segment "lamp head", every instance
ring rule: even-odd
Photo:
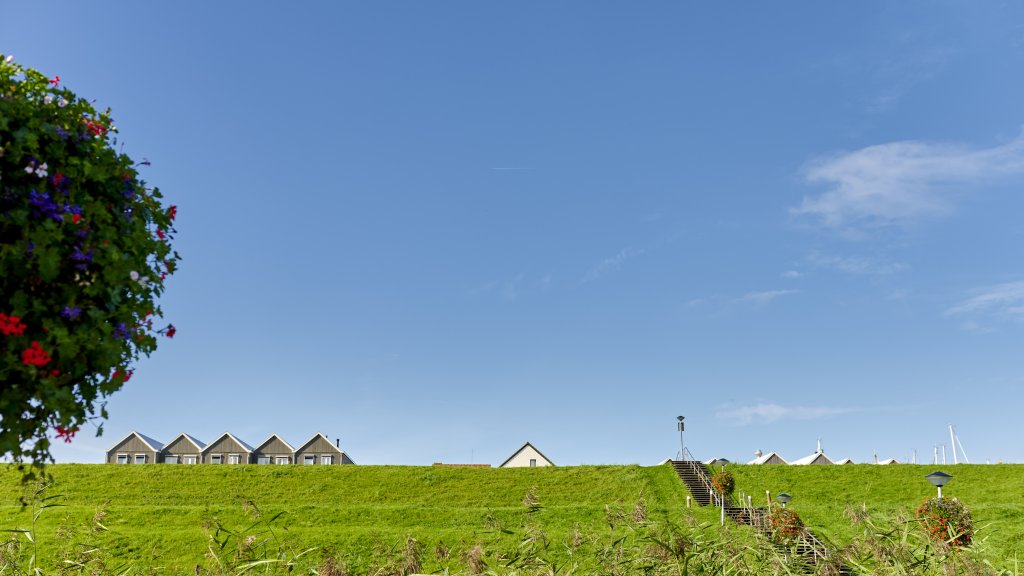
[[[792,496],[788,493],[782,492],[784,493],[779,493],[777,496],[777,500],[784,505],[788,503],[791,500]]]
[[[941,488],[943,486],[951,480],[952,475],[940,471],[936,471],[924,476],[928,481],[934,485]]]

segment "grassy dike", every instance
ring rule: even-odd
[[[890,519],[901,512],[913,517],[913,511],[924,499],[936,497],[936,489],[924,477],[932,471],[943,470],[954,477],[943,491],[943,496],[959,498],[971,510],[978,536],[982,539],[996,558],[1011,562],[1016,555],[1024,563],[1024,466],[1012,464],[982,465],[961,464],[944,466],[899,464],[885,466],[856,464],[840,466],[813,466],[731,465],[726,468],[736,476],[737,494],[741,491],[751,495],[754,506],[765,505],[765,491],[770,490],[773,497],[782,491],[794,496],[788,507],[798,512],[808,527],[841,545],[849,542],[862,527],[854,526],[844,514],[848,506],[865,506],[871,515]]]
[[[321,570],[327,557],[341,559],[350,574],[403,573],[399,564],[410,537],[420,542],[421,572],[465,573],[476,548],[492,569],[543,534],[545,560],[564,561],[570,556],[591,568],[612,565],[617,539],[630,531],[639,508],[650,525],[686,525],[692,543],[695,534],[724,558],[744,550],[756,567],[760,545],[747,528],[729,527],[727,539],[719,532],[717,508],[685,508],[686,490],[669,466],[587,466],[526,469],[492,469],[390,466],[168,466],[56,465],[48,468],[55,481],[46,494],[62,506],[44,510],[35,531],[42,566],[59,567],[65,554],[97,545],[106,559],[107,573],[119,573],[115,566],[130,563],[133,573],[192,574],[196,565],[211,566],[206,555],[215,518],[225,527],[266,538],[265,526],[244,530],[253,523],[245,504],[254,502],[266,520],[283,512],[273,523],[276,538],[268,543],[268,549],[316,550],[301,559],[299,568]],[[791,505],[813,530],[842,547],[864,530],[843,515],[848,506],[863,506],[885,526],[901,513],[907,515],[935,489],[923,479],[933,466],[728,466],[737,479],[737,493],[752,494],[755,505],[764,505],[764,491],[792,493]],[[1005,567],[1024,554],[1024,465],[961,465],[941,467],[954,476],[944,493],[962,499],[972,510],[980,538],[986,539],[984,556]],[[29,528],[34,510],[16,502],[25,492],[16,468],[0,468],[0,529]],[[648,539],[626,539],[627,554],[646,555],[660,563]],[[524,501],[532,491],[541,507],[532,515]],[[107,512],[100,520],[108,531],[90,531],[99,509]],[[766,565],[740,573],[768,573]],[[240,538],[229,543],[228,551],[238,546]]]
[[[430,563],[440,542],[458,556],[479,543],[489,549],[511,545],[522,535],[501,533],[501,527],[515,532],[527,524],[526,493],[533,489],[542,509],[533,519],[552,542],[566,542],[574,533],[593,534],[609,532],[606,504],[629,515],[641,499],[651,520],[683,521],[686,492],[670,467],[592,466],[523,469],[491,469],[389,466],[172,466],[54,465],[48,469],[55,481],[47,493],[66,506],[44,510],[37,530],[44,557],[54,557],[60,527],[87,526],[100,507],[107,509],[104,549],[114,557],[129,560],[137,567],[156,567],[171,573],[189,572],[202,561],[209,540],[205,528],[215,516],[226,526],[240,529],[251,522],[242,505],[248,501],[255,503],[266,518],[284,512],[274,524],[279,537],[302,548],[317,547],[340,553],[357,565],[370,565],[382,546],[401,545],[410,536],[420,541],[429,552],[425,567],[440,568]],[[18,471],[10,467],[0,473],[0,528],[28,527],[33,511],[21,508],[16,500],[23,492]],[[694,510],[699,519],[712,520],[714,510]]]

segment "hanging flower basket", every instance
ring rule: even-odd
[[[972,541],[974,529],[973,522],[969,511],[957,498],[943,498],[926,499],[915,512],[916,517],[932,540],[945,542],[951,545],[961,547],[969,545]]]
[[[735,489],[735,479],[731,472],[726,471],[722,471],[712,475],[711,482],[713,488],[718,494],[725,495],[731,495]]]

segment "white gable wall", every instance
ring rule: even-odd
[[[501,466],[506,468],[511,467],[531,467],[531,460],[535,460],[535,466],[539,467],[546,466],[552,466],[553,464],[545,458],[535,449],[531,445],[527,445],[505,463]]]

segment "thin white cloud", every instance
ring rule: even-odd
[[[550,273],[544,275],[540,277],[531,277],[524,273],[518,273],[512,278],[502,281],[490,281],[482,284],[468,291],[469,295],[476,297],[487,295],[495,295],[506,302],[514,302],[523,297],[533,296],[547,291],[552,287],[554,279]]]
[[[1024,281],[1017,281],[979,288],[972,291],[970,297],[945,311],[946,316],[955,316],[965,318],[964,327],[971,330],[984,331],[983,320],[1007,321],[1024,321]]]
[[[805,259],[808,265],[817,268],[829,269],[855,275],[883,275],[892,274],[905,269],[904,265],[886,260],[872,257],[848,256],[838,256],[812,252]]]
[[[948,213],[953,209],[949,196],[954,192],[1003,177],[1024,173],[1024,133],[1007,143],[989,148],[971,148],[961,145],[908,141],[881,144],[817,160],[804,169],[804,177],[808,183],[826,185],[829,189],[817,196],[805,197],[799,206],[791,208],[792,214],[811,218],[827,228],[850,231],[907,224]]]
[[[635,257],[643,255],[646,251],[645,249],[624,248],[614,255],[603,260],[587,271],[580,281],[582,283],[588,283],[599,279],[617,270],[628,260]]]
[[[804,275],[800,272],[795,270],[787,270],[781,274],[781,277],[788,279],[796,279],[801,277]]]
[[[783,296],[795,294],[799,293],[799,290],[787,289],[789,290],[777,290],[754,292],[750,292],[741,297],[740,300],[746,302],[750,302],[758,304],[765,304]]]
[[[938,75],[946,66],[953,51],[947,48],[938,46],[913,50],[902,56],[886,60],[875,66],[874,82],[876,90],[867,103],[867,111],[873,113],[882,113],[894,109],[902,99],[919,85],[928,82]],[[899,52],[907,52],[905,44],[912,43],[915,38],[907,38]]]
[[[785,406],[774,403],[759,403],[754,405],[725,408],[715,413],[717,418],[730,421],[738,425],[747,425],[753,423],[771,423],[782,419],[803,420],[811,420],[824,418],[856,411],[851,408],[840,408],[824,406]]]

